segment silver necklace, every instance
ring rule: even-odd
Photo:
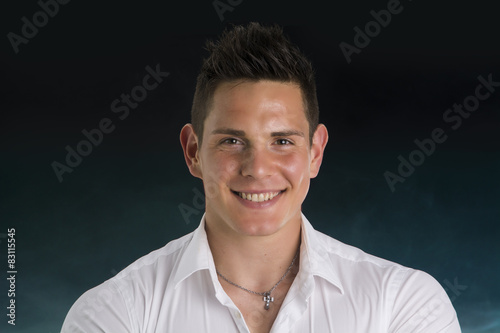
[[[284,279],[286,277],[293,266],[295,261],[298,256],[299,252],[299,250],[298,249],[290,265],[279,281],[268,291],[266,292],[256,292],[243,287],[231,281],[224,276],[216,269],[217,274],[223,279],[230,284],[243,290],[256,295],[263,296],[263,300],[265,303],[265,307],[264,305],[265,310],[269,310],[270,304],[270,302],[274,302],[274,297],[271,296],[271,294]]]

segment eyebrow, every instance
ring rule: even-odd
[[[296,136],[305,137],[304,133],[302,131],[292,130],[288,130],[284,131],[272,132],[271,135],[272,137],[283,136],[283,137],[290,136]]]
[[[247,134],[243,131],[229,128],[220,128],[212,131],[212,134],[223,134],[237,136],[243,137]],[[280,131],[272,132],[270,136],[275,137],[296,136],[305,137],[304,133],[302,131],[292,130],[286,130],[284,131]]]
[[[239,137],[245,136],[245,132],[241,130],[239,130],[228,128],[221,128],[213,130],[211,134],[223,134],[237,136],[241,136]]]

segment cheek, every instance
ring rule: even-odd
[[[290,154],[283,158],[281,164],[284,176],[288,179],[290,183],[295,186],[299,185],[305,180],[309,180],[309,160],[308,155],[300,154]]]
[[[212,183],[212,186],[216,184],[220,187],[225,187],[234,175],[238,173],[240,164],[236,156],[225,154],[218,154],[216,153],[211,155],[210,159],[205,159],[206,163],[206,167],[204,169],[204,181]]]

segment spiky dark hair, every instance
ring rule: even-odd
[[[297,84],[301,89],[306,117],[309,123],[309,139],[312,144],[312,137],[319,122],[319,112],[316,91],[316,87],[312,65],[304,55],[284,34],[282,28],[276,25],[264,26],[258,23],[252,22],[245,26],[234,26],[225,30],[217,41],[208,41],[206,47],[210,54],[203,62],[197,82],[191,113],[191,120],[194,130],[198,137],[200,146],[202,141],[204,122],[212,105],[214,93],[220,83],[240,80],[249,81],[269,80]]]

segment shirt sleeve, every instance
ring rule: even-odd
[[[394,298],[394,302],[389,332],[394,333],[460,333],[461,331],[456,313],[450,300],[445,291],[442,287],[433,277],[426,273],[418,270],[409,269],[401,280],[400,286]]]
[[[69,311],[62,326],[61,333],[70,333],[119,332],[132,332],[131,319],[124,298],[117,285],[113,281],[109,280],[102,284],[84,293],[74,304]]]

